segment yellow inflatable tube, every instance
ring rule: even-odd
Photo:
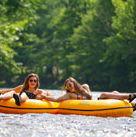
[[[1,100],[0,103],[0,112],[3,113],[18,114],[33,113],[50,113],[55,114],[59,111],[58,110],[59,103],[55,102],[48,101],[44,101],[32,99],[30,99],[25,102],[20,105],[22,106],[17,106],[15,103],[14,99],[10,99],[8,100]]]
[[[63,101],[59,103],[58,102],[44,101],[32,99],[30,99],[23,103],[19,106],[16,105],[13,99],[9,99],[11,100],[0,100],[0,113],[20,114],[31,113],[43,113],[62,114],[68,114],[87,115],[91,116],[110,117],[121,117],[123,116],[128,117],[132,116],[133,112],[133,108],[131,103],[130,103],[126,100],[120,101],[122,100],[115,100],[111,99],[107,100],[69,100]]]
[[[59,108],[59,113],[66,114],[73,114],[88,115],[93,116],[108,117],[112,117],[131,116],[133,113],[133,109],[132,104],[127,101],[128,100],[122,100],[124,101],[118,100],[109,99],[107,100],[69,100],[61,102]]]

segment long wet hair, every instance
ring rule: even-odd
[[[39,88],[40,85],[39,80],[39,76],[38,75],[34,73],[29,73],[31,74],[27,74],[29,75],[25,78],[22,89],[20,94],[25,91],[29,89],[29,80],[31,77],[35,77],[37,81],[37,83],[35,87],[35,90]]]
[[[85,92],[85,90],[81,84],[75,79],[73,77],[69,77],[69,78],[65,80],[64,84],[66,92],[68,93],[72,92],[68,89],[67,88],[67,84],[69,81],[73,83],[74,84],[75,92],[76,93],[78,94],[79,93],[82,95],[86,96],[88,99],[91,99],[92,97],[89,93]]]

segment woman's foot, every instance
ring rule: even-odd
[[[136,103],[131,103],[132,107],[133,107],[133,111],[136,111]]]
[[[131,102],[136,98],[136,94],[134,93],[130,94],[129,95],[129,100],[128,98],[129,102]]]
[[[133,111],[135,111],[136,109],[136,103],[133,107]]]
[[[17,94],[13,94],[13,99],[14,97],[15,103],[16,105],[20,106],[20,99],[18,95]]]

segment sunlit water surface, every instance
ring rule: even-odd
[[[136,137],[136,113],[134,113],[133,117],[127,117],[113,118],[109,117],[105,118],[99,117],[90,116],[70,115],[64,115],[56,114],[58,115],[50,114],[26,114],[22,115],[16,114],[18,115],[8,114],[4,114],[0,113],[0,137]],[[93,92],[93,94],[95,99],[100,93]],[[51,91],[56,94],[60,93],[60,91],[53,90],[55,91]]]

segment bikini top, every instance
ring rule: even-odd
[[[84,100],[88,99],[88,97],[84,95],[80,94],[82,93],[69,92],[67,93],[71,94],[75,94],[76,95],[76,99],[79,100]]]
[[[80,100],[84,100],[88,99],[86,96],[82,95],[79,93],[74,93],[77,95],[77,99]]]
[[[77,100],[84,100],[89,99],[87,96],[80,93],[79,92],[79,91],[72,92],[68,90],[66,90],[68,94],[69,92],[71,95],[71,93],[76,95],[77,96]]]
[[[25,92],[29,99],[36,99],[36,95],[33,93],[27,90],[23,91]]]

